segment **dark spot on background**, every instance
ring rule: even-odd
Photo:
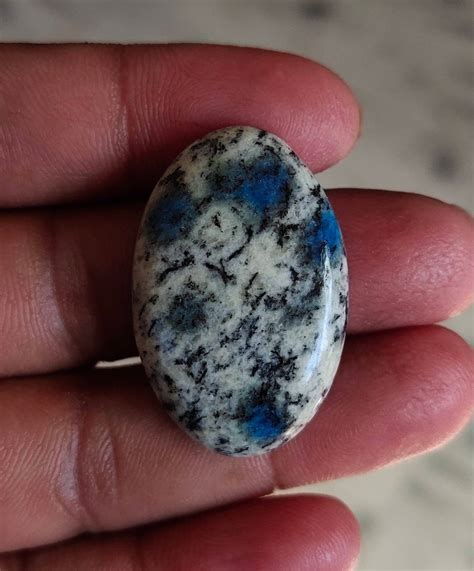
[[[10,3],[4,0],[0,0],[0,22],[4,24],[6,24],[9,19],[10,21],[12,15]]]
[[[471,20],[467,21],[460,21],[450,26],[451,32],[460,39],[466,40],[468,41],[472,41],[474,34],[474,27]]]
[[[308,19],[317,19],[321,20],[330,18],[334,15],[335,11],[335,7],[333,2],[328,0],[305,0],[299,4],[299,10],[301,15]]]
[[[438,149],[433,153],[431,161],[431,172],[438,178],[445,180],[452,180],[456,176],[458,164],[457,158],[451,150],[447,149]]]
[[[464,86],[472,90],[474,87],[474,70],[472,66],[470,61],[466,60],[462,60],[450,66],[450,75],[454,81],[459,82],[464,88]]]
[[[426,89],[430,87],[430,84],[425,72],[417,66],[415,67],[409,67],[405,74],[405,80],[407,85],[412,88],[418,90]]]
[[[376,528],[377,524],[377,520],[371,512],[367,511],[363,511],[362,513],[358,513],[358,519],[362,532],[368,533],[372,531]]]
[[[448,6],[453,7],[462,7],[466,5],[467,4],[466,0],[442,0],[442,3]]]
[[[431,473],[442,476],[447,480],[465,487],[470,486],[470,474],[461,464],[446,462],[446,459],[441,456],[433,455],[427,459]]]
[[[404,483],[404,493],[410,497],[413,503],[420,505],[430,505],[439,509],[442,509],[449,504],[449,500],[442,494],[439,494],[434,488],[427,486],[425,482],[417,476],[407,479]]]

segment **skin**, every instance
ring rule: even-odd
[[[354,567],[359,549],[359,531],[353,515],[335,499],[320,496],[262,497],[273,490],[364,472],[437,447],[462,429],[472,413],[473,354],[465,342],[452,332],[432,324],[462,311],[473,301],[473,221],[456,207],[417,195],[377,190],[338,189],[328,192],[344,233],[350,270],[350,333],[335,384],[316,419],[292,442],[269,455],[241,460],[212,454],[180,432],[159,407],[138,366],[109,370],[91,368],[96,361],[136,355],[130,321],[130,274],[134,239],[145,199],[166,165],[192,140],[225,125],[250,124],[272,131],[284,139],[317,172],[341,160],[355,144],[360,128],[360,111],[353,95],[340,78],[318,64],[293,56],[257,50],[202,46],[108,47],[3,45],[0,49],[0,371],[0,547],[0,570],[195,569],[344,570]]]

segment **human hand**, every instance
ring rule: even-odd
[[[348,569],[355,563],[360,545],[357,524],[347,508],[334,499],[318,496],[260,498],[273,490],[367,471],[435,447],[456,433],[469,418],[472,407],[472,357],[470,348],[454,333],[432,324],[461,311],[472,299],[472,220],[459,209],[422,196],[392,192],[348,189],[328,192],[342,227],[348,253],[350,283],[349,334],[335,385],[314,421],[291,443],[268,455],[243,459],[214,455],[183,434],[162,411],[138,366],[94,370],[94,362],[136,355],[131,325],[130,290],[132,251],[144,200],[166,165],[192,140],[225,125],[250,124],[281,135],[316,172],[330,166],[347,155],[359,133],[359,108],[348,88],[333,73],[314,63],[293,56],[246,49],[200,46],[129,47],[9,46],[0,47],[0,267],[0,497],[0,551],[29,550],[0,556],[0,570],[59,570],[156,569],[255,570]],[[49,546],[85,532],[111,532]]]

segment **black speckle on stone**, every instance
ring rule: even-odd
[[[202,429],[201,425],[203,417],[196,405],[193,403],[187,411],[179,417],[179,419],[189,431],[194,432],[200,431]]]
[[[266,292],[261,292],[253,298],[250,302],[251,309],[254,310],[260,305],[260,303],[265,296],[266,294]]]
[[[239,256],[243,251],[246,245],[247,244],[244,244],[238,248],[231,253],[227,258],[226,260],[229,261]]]
[[[185,174],[184,170],[180,167],[176,167],[170,174],[163,178],[160,182],[160,186],[166,186],[170,185],[173,190],[182,189],[184,188],[183,178]]]
[[[213,224],[221,230],[222,230],[222,226],[221,225],[219,213],[216,213],[212,218],[212,220]]]
[[[163,407],[169,412],[173,412],[176,410],[176,406],[174,402],[170,401],[163,401]]]
[[[324,284],[322,275],[319,271],[315,271],[311,279],[311,287],[306,297],[310,299],[317,299],[320,295]]]
[[[294,232],[298,230],[299,225],[294,223],[290,224],[279,223],[276,227],[277,239],[277,244],[282,248],[286,242],[291,238]]]
[[[251,289],[254,282],[258,275],[258,272],[255,272],[251,277],[249,280],[249,281],[244,288],[244,296],[246,300],[249,296],[250,289]]]
[[[190,275],[188,279],[185,283],[186,290],[187,289],[191,291],[200,291],[200,289],[198,285],[193,280],[191,276]]]
[[[238,129],[233,137],[230,142],[232,144],[236,144],[241,138],[243,134],[243,129]]]
[[[158,282],[160,283],[164,281],[167,277],[170,274],[178,271],[189,266],[193,265],[195,260],[194,256],[188,252],[184,252],[184,257],[180,260],[176,260],[171,263],[158,277]]]
[[[146,309],[149,304],[154,305],[155,305],[158,299],[158,295],[155,294],[150,297],[141,307],[138,315],[139,319],[141,319]]]
[[[170,394],[174,394],[177,392],[177,388],[175,383],[173,379],[168,375],[165,374],[163,377],[163,380],[167,388],[167,389]]]
[[[282,292],[272,295],[267,295],[264,300],[264,304],[266,309],[272,311],[278,310],[286,308],[288,304],[287,295],[288,288],[285,288]]]
[[[217,265],[213,264],[209,262],[204,262],[204,266],[210,271],[217,274],[222,280],[225,286],[230,282],[233,283],[235,282],[235,276],[227,272],[224,266],[222,258]]]
[[[178,365],[183,366],[186,373],[189,378],[193,379],[196,384],[200,384],[208,374],[208,366],[206,358],[208,353],[203,345],[200,345],[197,349],[189,353],[186,357],[175,359],[175,364]]]
[[[193,145],[190,149],[194,154],[204,153],[208,154],[211,159],[218,155],[223,154],[226,150],[226,146],[219,139],[211,138],[206,138],[199,141]]]
[[[229,261],[235,258],[241,254],[244,250],[246,246],[250,243],[251,240],[253,235],[253,231],[251,227],[247,226],[245,230],[246,236],[246,240],[242,246],[241,246],[235,250],[227,257],[227,261]]]
[[[199,202],[196,208],[197,208],[197,212],[200,213],[206,209],[212,201],[212,196],[206,196]]]
[[[214,370],[216,371],[220,371],[228,369],[231,365],[232,364],[231,362],[225,363],[220,363],[216,362],[214,365]]]
[[[239,454],[247,451],[250,448],[247,446],[243,446],[245,447],[239,447],[234,449],[233,451],[235,454]]]
[[[284,395],[285,401],[287,404],[301,407],[305,401],[305,397],[302,393],[298,393],[295,397],[292,397],[290,393],[287,390]]]
[[[147,332],[147,336],[150,337],[152,336],[157,323],[157,319],[152,319],[152,320],[149,327]]]
[[[319,183],[310,189],[310,194],[316,198],[321,199],[321,186]]]
[[[292,381],[295,377],[297,370],[296,361],[298,356],[290,353],[287,355],[283,355],[279,346],[275,346],[270,353],[270,360],[261,356],[256,357],[255,364],[251,371],[251,376],[260,378],[261,381],[267,381],[261,385],[267,392],[270,386],[275,386],[278,380],[288,381]]]
[[[291,280],[293,285],[297,283],[298,282],[300,278],[300,274],[297,272],[293,266],[291,266],[290,269],[290,274]]]

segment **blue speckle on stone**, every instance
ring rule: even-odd
[[[288,173],[283,164],[270,159],[266,159],[255,163],[248,169],[248,173],[243,183],[237,191],[237,196],[251,206],[259,215],[263,215],[266,210],[272,207],[278,206],[284,199],[284,189],[288,182]]]
[[[163,244],[172,242],[186,235],[192,227],[196,217],[196,210],[192,200],[189,194],[183,191],[176,191],[172,194],[166,194],[158,200],[148,214],[146,223],[147,225],[148,234],[153,242]]]
[[[280,415],[277,412],[270,404],[259,404],[254,407],[245,423],[246,429],[250,437],[258,441],[267,441],[277,438],[283,432],[284,428]]]
[[[209,194],[217,201],[235,201],[241,204],[246,204],[260,219],[268,212],[277,212],[286,201],[286,190],[290,184],[290,173],[287,165],[271,154],[267,154],[250,161],[228,162],[224,161],[217,166],[209,179]]]
[[[205,311],[206,305],[204,301],[196,297],[187,291],[186,293],[174,297],[167,314],[167,323],[176,331],[188,332],[197,328],[205,326],[206,322],[206,315]]]
[[[306,227],[306,242],[311,258],[319,263],[324,250],[325,244],[333,256],[341,250],[342,244],[342,239],[340,229],[334,213],[332,209],[323,209],[320,216],[320,220],[311,220]]]

